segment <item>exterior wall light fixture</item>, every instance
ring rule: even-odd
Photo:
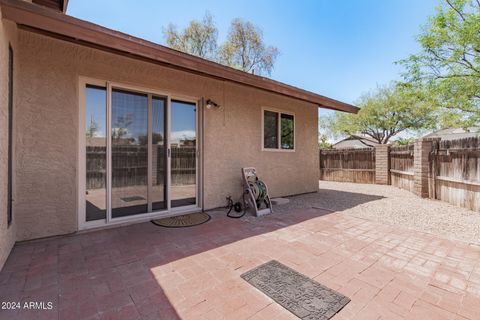
[[[206,102],[206,108],[209,109],[216,109],[220,107],[221,106],[217,104],[217,103],[210,99],[209,98]]]

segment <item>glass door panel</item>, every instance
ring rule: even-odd
[[[153,96],[152,99],[152,173],[152,184],[151,193],[152,209],[153,211],[165,209],[167,208],[166,201],[166,180],[167,176],[166,174],[167,170],[166,151],[166,124],[165,126],[166,119],[165,115],[166,109],[166,98],[158,97]]]
[[[111,120],[111,146],[112,170],[111,174],[112,182],[111,196],[112,210],[112,218],[145,213],[148,211],[148,120],[148,95],[122,90],[112,89],[111,112],[112,113]]]
[[[165,97],[123,89],[85,85],[85,162],[86,167],[85,206],[86,221],[107,220],[165,210],[171,207],[179,207],[197,204],[197,119],[195,103],[173,100],[169,106]]]
[[[170,137],[171,159],[171,188],[170,186],[171,207],[177,207],[196,204],[196,147],[197,143],[196,130],[196,105],[193,103],[171,100],[171,132]]]
[[[106,198],[107,156],[107,132],[106,128],[107,120],[107,92],[105,87],[100,87],[87,85],[85,89],[85,143],[86,147],[85,152],[86,157],[85,161],[86,169],[85,201],[86,221],[102,220],[106,218]]]

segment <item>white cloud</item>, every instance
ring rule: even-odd
[[[190,140],[196,137],[196,132],[192,130],[184,130],[182,131],[175,131],[171,133],[171,139],[180,141],[181,140]]]

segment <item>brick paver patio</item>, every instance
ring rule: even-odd
[[[306,209],[295,212],[281,213],[261,218],[227,219],[223,211],[213,212],[211,221],[201,226],[179,229],[168,229],[145,223],[124,227],[50,239],[16,245],[0,275],[0,301],[53,302],[53,310],[0,311],[0,319],[265,319],[295,319],[294,316],[240,278],[240,274],[264,262],[275,259],[347,296],[352,300],[334,319],[480,319],[480,248],[466,243],[448,240],[439,236],[382,224],[350,216],[340,212]]]

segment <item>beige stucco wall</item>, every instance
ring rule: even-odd
[[[79,75],[156,89],[165,92],[199,98],[211,98],[223,106],[218,110],[205,110],[206,129],[204,149],[205,209],[223,206],[228,193],[239,197],[241,190],[240,168],[244,166],[256,166],[261,177],[269,185],[272,195],[277,196],[316,191],[318,186],[317,121],[317,109],[314,105],[278,95],[234,84],[211,79],[103,52],[24,31],[19,31],[20,89],[18,93],[17,142],[17,188],[19,196],[15,205],[18,227],[18,240],[29,239],[77,231],[77,192],[78,79]],[[296,152],[261,152],[261,106],[276,108],[294,112],[296,116]]]
[[[303,102],[230,83],[225,83],[225,101],[221,95],[217,100],[223,107],[219,110],[206,110],[205,149],[205,208],[213,208],[225,205],[225,195],[240,196],[242,188],[241,173],[241,167],[255,167],[261,179],[266,182],[273,197],[316,191],[318,186],[317,108]],[[262,107],[278,109],[295,113],[295,152],[267,151],[262,151],[261,147],[262,139]]]
[[[1,270],[15,241],[16,221],[16,216],[8,227],[7,218],[7,188],[8,162],[8,51],[9,43],[11,43],[13,49],[16,50],[15,36],[16,32],[14,24],[0,19],[0,270]],[[16,66],[14,66],[14,79],[16,76]]]

